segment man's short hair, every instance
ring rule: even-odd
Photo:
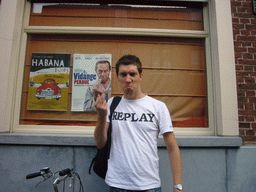
[[[123,56],[117,61],[116,66],[116,73],[118,77],[119,70],[119,66],[122,65],[128,65],[133,64],[137,66],[139,73],[140,75],[142,72],[142,64],[139,58],[134,55],[125,55]]]
[[[109,70],[111,70],[111,66],[109,61],[107,60],[99,60],[101,61],[97,61],[95,67],[95,71],[97,71],[97,67],[99,63],[100,64],[108,63],[109,67]]]

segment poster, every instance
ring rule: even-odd
[[[67,111],[68,103],[68,89],[69,85],[70,65],[70,60],[71,54],[62,54],[40,53],[32,53],[31,65],[29,81],[28,97],[27,104],[27,110],[40,110],[63,111]]]
[[[108,100],[111,95],[111,66],[112,54],[74,54],[73,63],[72,89],[72,104],[71,111],[96,111],[94,106],[95,102],[95,95],[100,94],[104,90],[108,90],[105,99]]]

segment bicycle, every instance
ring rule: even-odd
[[[75,176],[79,179],[80,185],[80,187],[79,192],[84,192],[84,190],[79,174],[74,171],[74,169],[67,168],[60,171],[58,171],[54,173],[51,171],[49,167],[44,167],[44,168],[40,170],[40,172],[33,173],[26,175],[26,179],[32,179],[41,176],[43,177],[43,180],[40,181],[36,186],[36,187],[41,183],[52,177],[54,178],[53,185],[54,191],[56,192],[60,192],[58,191],[58,187],[57,185],[61,183],[63,180],[63,192],[65,191],[65,181],[67,178],[71,178],[70,181],[69,187],[72,187],[73,179],[74,181]],[[56,177],[56,174],[59,173],[59,177]]]

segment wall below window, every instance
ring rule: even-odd
[[[34,191],[38,192],[53,191],[52,179],[50,179],[36,187],[41,178],[26,180],[26,175],[30,173],[37,172],[42,168],[46,166],[50,167],[52,171],[57,171],[66,168],[75,168],[75,171],[80,174],[85,191],[96,192],[108,191],[103,179],[98,178],[93,172],[90,176],[88,170],[92,159],[96,152],[93,137],[89,136],[84,137],[80,136],[67,136],[63,137],[57,135],[53,136],[41,135],[22,135],[4,134],[0,136],[0,151],[1,155],[0,160],[0,179],[1,191],[17,191],[21,192]],[[183,171],[184,187],[186,192],[204,191],[215,192],[225,192],[230,191],[235,192],[239,192],[243,191],[252,192],[256,191],[256,187],[255,183],[256,177],[255,173],[256,169],[255,165],[256,147],[245,146],[241,147],[241,138],[231,138],[207,137],[203,138],[197,137],[176,137],[180,146],[183,166]],[[167,151],[163,144],[162,138],[159,138],[160,173],[163,192],[169,192],[172,187],[172,180]],[[78,182],[74,182],[77,190],[79,186]],[[71,190],[66,186],[67,192]],[[61,184],[59,190],[63,190]]]

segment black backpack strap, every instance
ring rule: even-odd
[[[111,119],[113,118],[111,118],[114,111],[117,106],[121,100],[121,97],[117,96],[115,97],[114,97],[110,107],[110,115],[109,119],[110,117],[110,121],[111,123]]]
[[[110,153],[111,141],[112,125],[112,115],[117,106],[121,100],[121,97],[117,96],[115,97],[114,97],[110,107],[110,112],[109,121],[110,119],[109,127],[107,135],[108,137],[107,141],[108,153],[108,160],[109,158]]]

